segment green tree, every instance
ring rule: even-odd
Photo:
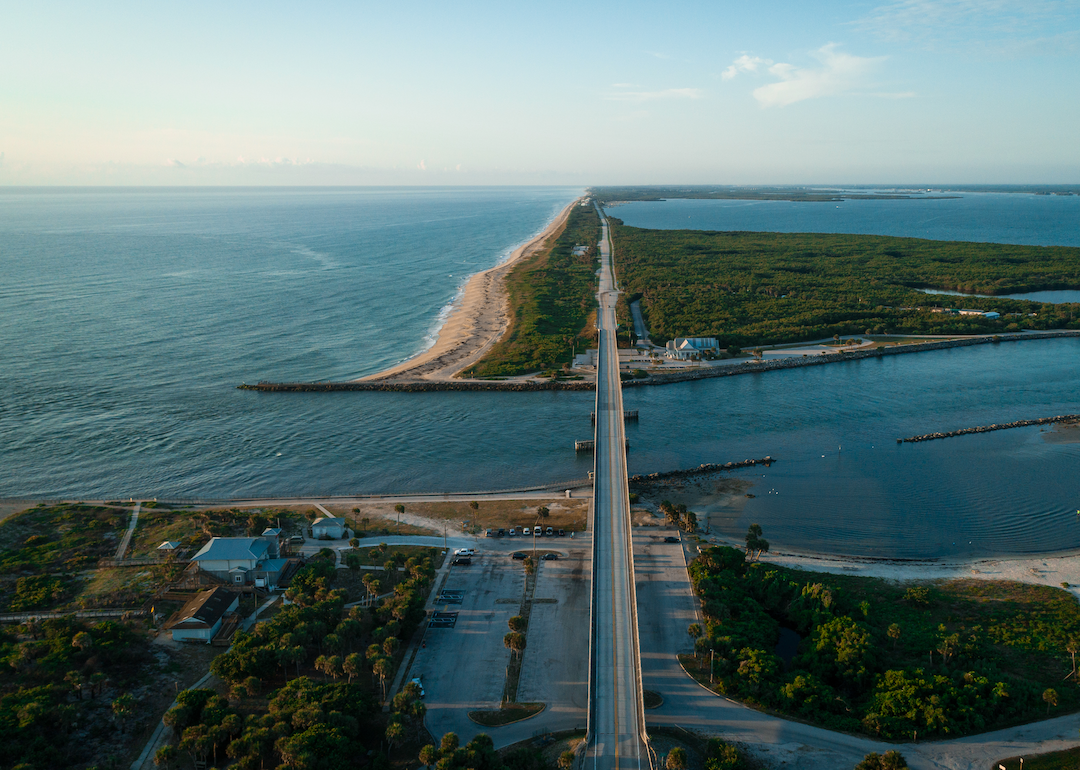
[[[1047,705],[1047,714],[1049,716],[1050,708],[1058,706],[1058,695],[1055,689],[1051,688],[1047,688],[1042,694],[1042,698]]]
[[[888,628],[887,633],[888,637],[893,641],[894,651],[901,636],[901,628],[897,623],[892,623]]]
[[[538,516],[541,518],[548,518],[550,511],[546,506],[539,506],[536,511]]]
[[[130,693],[123,693],[114,700],[111,705],[113,713],[121,727],[121,735],[125,732],[126,725],[135,712],[136,700]]]
[[[561,753],[558,759],[558,766],[559,770],[570,770],[573,766],[575,758],[575,755],[573,751],[568,750]]]
[[[429,767],[436,764],[439,758],[438,751],[433,744],[427,744],[421,748],[418,757],[419,760],[424,766]]]
[[[525,619],[519,615],[515,615],[508,619],[508,625],[511,630],[515,632],[523,632],[526,627]]]
[[[459,748],[459,739],[456,733],[448,732],[442,736],[440,744],[440,751],[443,756],[451,755]]]
[[[385,736],[388,743],[389,750],[393,749],[394,745],[398,744],[404,741],[406,734],[404,726],[400,722],[394,721],[388,725],[385,732]]]
[[[678,747],[674,747],[668,752],[665,765],[668,770],[686,770],[688,764],[685,749]]]
[[[519,656],[526,648],[526,638],[524,634],[517,632],[509,632],[504,637],[504,646],[512,651],[512,653]]]
[[[875,752],[867,754],[861,762],[855,766],[855,770],[905,770],[908,766],[902,754],[894,750],[889,750],[883,756]]]

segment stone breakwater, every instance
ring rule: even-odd
[[[683,372],[652,374],[642,379],[624,379],[623,388],[659,385],[830,364],[839,362],[939,350],[985,344],[1052,339],[1066,337],[1080,337],[1080,330],[1010,334],[907,344],[889,347],[775,359],[706,368]],[[273,392],[392,391],[397,392],[470,391],[501,391],[524,392],[554,390],[595,391],[595,383],[588,381],[479,381],[473,380],[399,381],[296,382],[290,383],[260,382],[254,385],[242,384],[237,389]]]
[[[897,443],[909,442],[914,443],[976,433],[982,433],[1000,430],[1038,425],[1043,425],[1055,423],[1075,423],[1080,422],[1080,414],[1074,414],[1027,420],[1020,420],[1006,423],[968,428],[945,432],[938,432],[905,438],[897,439]]]
[[[695,476],[759,465],[770,466],[776,460],[770,456],[759,459],[747,459],[743,461],[718,464],[706,463],[692,469],[686,469],[631,476],[628,480],[632,483],[643,483],[678,478],[687,478]]]
[[[349,381],[347,382],[305,382],[285,383],[263,382],[254,385],[242,384],[237,389],[270,392],[322,392],[355,391],[430,392],[437,391],[504,391],[525,392],[559,390],[586,391],[595,391],[595,383],[583,381],[519,382],[491,381],[429,381],[409,382]]]

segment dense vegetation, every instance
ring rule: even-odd
[[[970,734],[1043,717],[1057,709],[1074,710],[1080,706],[1080,690],[1071,658],[1080,648],[1080,605],[1067,592],[1053,588],[974,580],[905,588],[876,579],[804,573],[761,563],[747,563],[743,551],[715,546],[705,550],[689,569],[707,620],[705,632],[691,627],[701,662],[714,655],[713,672],[720,690],[737,698],[834,729],[863,732],[892,739]],[[783,626],[802,638],[789,666],[776,652]]]
[[[43,504],[6,519],[0,527],[0,577],[21,574],[52,575],[96,566],[98,559],[112,555],[127,523],[128,512],[114,507],[73,504],[60,504],[48,507]],[[36,609],[26,605],[23,609]]]
[[[123,743],[138,714],[139,700],[130,692],[142,686],[152,664],[143,635],[126,625],[112,620],[90,625],[69,617],[0,630],[0,768],[52,768],[85,766],[93,757],[113,754]]]
[[[648,230],[630,227],[611,217],[617,274],[626,293],[639,295],[652,341],[658,345],[676,336],[715,336],[723,347],[792,342],[863,333],[966,334],[1035,329],[1080,328],[1080,307],[985,297],[930,296],[914,289],[929,288],[995,294],[1080,287],[1080,248],[1019,246],[860,235],[758,233]],[[936,305],[998,311],[1001,319],[930,312]]]
[[[174,730],[175,744],[162,750],[159,764],[173,763],[178,755],[187,755],[192,761],[223,762],[240,769],[282,766],[297,768],[350,768],[357,757],[385,744],[391,750],[422,741],[424,708],[415,685],[406,687],[393,699],[388,717],[378,707],[401,660],[404,644],[422,620],[424,600],[434,574],[430,561],[413,558],[406,561],[406,579],[394,586],[394,595],[371,608],[357,607],[344,611],[345,591],[331,587],[338,573],[331,559],[316,559],[297,573],[286,595],[292,603],[248,632],[237,632],[231,649],[214,659],[210,670],[232,687],[227,699],[209,690],[190,690],[164,720]],[[370,593],[379,594],[378,582],[371,582]]]
[[[589,345],[594,337],[594,331],[588,320],[595,308],[597,246],[600,236],[599,217],[593,207],[574,206],[571,210],[566,226],[553,245],[516,265],[508,275],[506,283],[512,315],[507,333],[480,362],[466,370],[462,375],[470,377],[496,377],[556,369],[570,362],[574,345],[580,351]],[[588,245],[588,249],[581,257],[573,254],[574,245]]]

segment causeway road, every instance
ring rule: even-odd
[[[593,566],[589,736],[585,759],[588,770],[638,770],[651,766],[645,734],[639,654],[633,558],[630,536],[630,521],[622,398],[616,339],[615,305],[617,294],[611,262],[611,249],[607,221],[600,209],[602,228],[598,326],[599,333],[598,378],[596,396],[595,482],[592,514],[593,544]]]

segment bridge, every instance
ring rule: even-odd
[[[607,220],[598,206],[602,227],[598,322],[599,346],[597,367],[594,472],[595,482],[591,526],[593,532],[591,624],[588,730],[584,766],[590,770],[641,770],[652,766],[645,728],[638,635],[622,394],[617,351],[615,305],[618,294],[611,261],[611,244]]]

